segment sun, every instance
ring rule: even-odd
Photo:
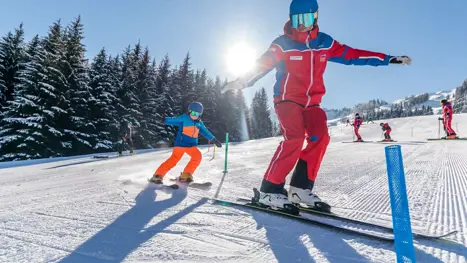
[[[228,51],[226,57],[226,62],[228,71],[236,76],[239,76],[244,74],[251,70],[255,64],[256,60],[256,51],[249,45],[245,42],[238,42],[231,47]]]

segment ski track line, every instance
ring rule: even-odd
[[[183,231],[161,230],[158,229],[154,230],[147,230],[152,228],[151,227],[147,228],[134,228],[126,226],[119,225],[115,225],[112,220],[108,223],[96,221],[77,218],[71,217],[62,216],[46,214],[44,213],[36,213],[37,215],[55,218],[63,220],[68,220],[72,221],[81,222],[92,225],[96,225],[97,228],[108,227],[116,228],[118,229],[139,230],[152,233],[158,233],[174,235],[186,234],[187,233]]]
[[[36,199],[22,198],[15,199],[17,202],[12,201],[6,205],[1,208],[6,211],[0,213],[0,216],[2,216],[13,213],[17,214],[31,211],[40,208],[48,208],[56,206],[61,204],[74,203],[85,200],[88,200],[90,196],[90,190],[101,189],[92,194],[93,198],[107,197],[109,194],[109,192],[103,192],[102,188],[94,186],[89,188],[77,188],[70,191],[57,194],[42,195]],[[86,194],[79,194],[83,192]],[[68,197],[72,195],[72,198]],[[33,204],[40,204],[36,205]]]
[[[118,259],[111,257],[110,257],[106,255],[93,255],[89,254],[64,248],[53,245],[46,244],[37,240],[31,240],[27,238],[21,237],[17,237],[13,235],[9,235],[4,233],[0,233],[0,235],[2,235],[8,238],[16,240],[25,243],[27,243],[38,246],[61,251],[62,252],[70,253],[74,253],[91,258],[93,258],[108,261],[114,261]]]
[[[365,184],[364,188],[360,190],[365,194],[360,194],[360,197],[355,199],[358,205],[354,209],[358,211],[364,209],[364,210],[375,211],[376,213],[380,213],[387,210],[390,204],[389,201],[389,194],[381,194],[387,192],[387,172],[384,164],[384,167],[381,165],[376,167],[371,171],[370,176],[374,176],[376,173],[376,178],[369,183]],[[417,157],[416,150],[419,146],[414,148],[417,148],[405,152],[405,156],[406,162],[410,162],[412,159]],[[365,221],[369,218],[364,217]]]
[[[466,227],[466,223],[465,208],[467,208],[466,198],[465,197],[467,194],[466,180],[465,175],[467,174],[467,170],[465,166],[467,160],[457,154],[450,154],[449,158],[450,164],[451,169],[452,167],[452,179],[451,184],[452,190],[451,195],[453,195],[450,200],[454,203],[453,206],[455,209],[455,219],[456,223],[454,227],[461,228],[461,234]],[[461,241],[464,242],[464,240]]]

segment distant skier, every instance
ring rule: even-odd
[[[255,69],[234,81],[228,83],[223,92],[230,90],[237,90],[253,86],[255,82],[275,68],[277,81],[274,87],[274,96],[275,110],[279,120],[284,140],[278,147],[265,173],[260,190],[260,204],[280,209],[289,208],[292,203],[304,203],[317,208],[323,205],[320,198],[312,192],[315,181],[323,158],[330,140],[328,133],[326,113],[320,107],[321,100],[326,91],[323,79],[323,75],[328,61],[349,65],[385,66],[390,63],[397,64],[411,64],[411,59],[406,56],[391,56],[385,54],[356,49],[340,43],[327,34],[319,32],[318,22],[318,4],[316,0],[293,0],[290,5],[289,14],[289,20],[284,27],[284,34],[273,41],[269,48],[258,60]],[[292,177],[287,197],[284,193],[284,188],[286,177],[295,165],[295,170]],[[304,136],[307,141],[307,147],[302,150]]]
[[[388,123],[380,123],[380,125],[383,131],[384,131],[384,135],[385,139],[382,141],[393,141],[390,136],[391,130],[391,128]]]
[[[174,168],[186,152],[191,158],[178,179],[182,182],[189,182],[193,181],[193,175],[202,160],[202,155],[198,148],[198,137],[199,133],[209,140],[214,142],[217,147],[221,148],[223,146],[204,125],[200,118],[203,112],[203,105],[198,102],[191,102],[188,107],[188,112],[177,117],[165,118],[165,125],[171,125],[178,126],[178,132],[174,144],[172,155],[158,167],[150,181],[157,184],[161,184],[164,176],[173,168]]]
[[[438,119],[443,121],[443,123],[444,129],[446,133],[446,139],[456,139],[457,135],[453,129],[451,125],[452,124],[453,114],[452,104],[445,99],[441,100],[441,101],[443,113],[442,114],[442,118]]]
[[[354,126],[354,132],[357,138],[356,142],[363,142],[363,141],[359,133],[359,129],[360,127],[363,123],[363,121],[358,112],[357,114],[356,112],[355,116],[354,123],[351,125]]]
[[[122,132],[121,140],[119,142],[118,149],[119,156],[123,156],[123,150],[128,149],[130,154],[134,154],[134,150],[132,138],[132,123],[129,121],[125,122],[122,122],[121,125],[120,130],[124,132]]]
[[[346,127],[349,125],[351,125],[349,119],[347,119],[346,123]]]

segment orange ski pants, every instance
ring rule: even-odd
[[[185,153],[191,157],[183,172],[193,175],[195,171],[201,162],[202,158],[202,155],[199,149],[195,146],[191,147],[174,147],[171,156],[164,162],[158,168],[155,173],[157,175],[165,176],[172,168],[176,166],[181,159]]]

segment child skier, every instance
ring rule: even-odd
[[[359,129],[362,124],[363,124],[363,120],[362,119],[359,115],[359,113],[356,113],[355,116],[354,123],[351,125],[354,126],[354,132],[357,138],[356,142],[363,142],[363,141],[359,133]]]
[[[443,112],[442,118],[438,118],[443,121],[443,123],[444,129],[446,133],[446,139],[456,139],[457,137],[455,131],[451,128],[453,115],[452,104],[445,99],[444,99],[439,103],[441,103]]]
[[[384,131],[384,135],[385,139],[382,141],[393,141],[390,136],[391,131],[391,127],[387,124],[389,123],[380,123],[380,125],[383,131]]]
[[[411,59],[406,56],[394,56],[352,48],[335,40],[329,35],[319,31],[318,22],[318,4],[316,0],[293,0],[290,5],[289,12],[289,20],[284,27],[284,34],[274,40],[267,51],[258,59],[255,69],[234,81],[228,83],[222,92],[250,87],[274,68],[276,69],[276,83],[274,87],[274,96],[275,110],[279,120],[284,140],[278,147],[266,171],[261,185],[259,202],[263,205],[279,209],[293,209],[292,203],[303,203],[319,209],[329,206],[321,201],[312,191],[320,166],[330,140],[328,133],[326,112],[319,106],[326,91],[323,79],[323,75],[328,61],[349,65],[385,66],[389,64],[411,64]],[[295,166],[287,196],[284,188],[286,177]],[[302,150],[305,137],[308,145]]]
[[[177,126],[179,127],[177,135],[174,144],[172,155],[163,163],[158,167],[150,181],[157,184],[161,184],[164,176],[179,162],[185,153],[189,155],[191,158],[178,179],[182,182],[189,182],[193,181],[193,175],[202,160],[202,155],[197,147],[198,143],[198,135],[199,133],[209,140],[214,142],[217,147],[221,148],[222,144],[218,141],[206,127],[200,119],[203,112],[203,105],[198,102],[191,102],[188,107],[188,112],[179,116],[170,118],[165,118],[165,124]]]

